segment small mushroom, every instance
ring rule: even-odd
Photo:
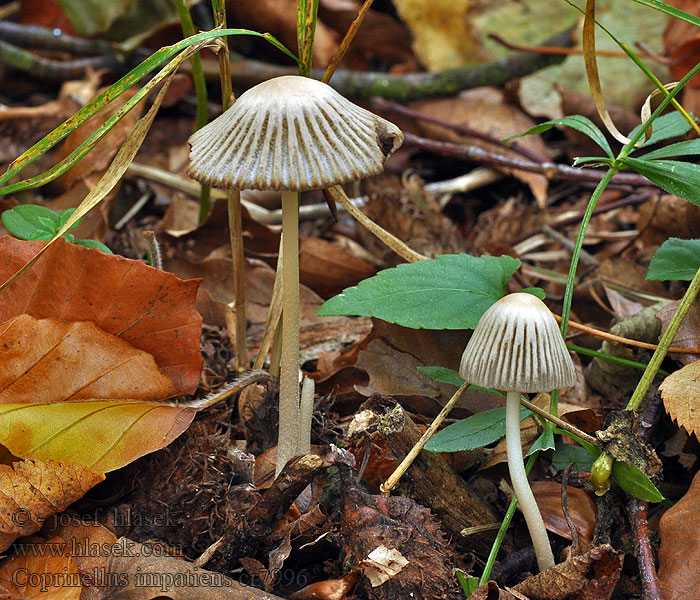
[[[282,253],[283,289],[282,350],[280,383],[279,439],[277,457],[277,473],[295,455],[299,436],[299,286],[298,259],[298,192],[313,189],[321,189],[353,181],[382,172],[385,159],[403,142],[403,134],[395,125],[348,101],[327,84],[306,77],[284,76],[266,81],[246,91],[226,112],[191,136],[190,166],[188,172],[197,181],[214,186],[236,189],[276,190],[282,192],[283,232]]]
[[[506,392],[506,440],[508,463],[512,484],[527,524],[535,550],[540,571],[554,565],[553,555],[543,520],[529,485],[523,461],[520,433],[520,394],[528,392],[545,392],[573,386],[576,380],[574,365],[553,315],[542,301],[529,293],[516,293],[505,296],[495,303],[482,315],[461,358],[460,373],[465,380],[476,385]]]

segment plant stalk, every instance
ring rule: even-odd
[[[296,453],[299,436],[299,309],[300,297],[298,255],[299,234],[298,229],[298,192],[282,191],[283,231],[282,239],[283,251],[283,263],[282,267],[283,283],[282,343],[279,408],[279,433],[277,453],[276,474],[277,476],[285,465]]]
[[[508,391],[506,399],[506,443],[509,471],[512,485],[526,521],[534,547],[540,572],[554,565],[554,559],[546,529],[540,511],[530,487],[525,469],[522,450],[520,431],[520,393],[516,391]]]

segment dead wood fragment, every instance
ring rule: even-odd
[[[465,481],[459,477],[439,454],[422,450],[405,475],[403,480],[410,481],[412,494],[416,501],[431,508],[438,516],[445,531],[459,541],[462,529],[501,521],[492,507],[472,491]],[[353,432],[358,435],[366,433],[381,437],[396,460],[401,461],[421,437],[421,431],[392,397],[373,395],[359,410],[364,416],[364,427]],[[464,543],[478,554],[488,554],[495,532],[486,532],[470,536]],[[512,549],[507,538],[503,548]]]
[[[343,489],[340,524],[338,536],[342,544],[344,555],[343,564],[362,569],[364,575],[358,584],[365,593],[361,596],[374,600],[403,600],[407,598],[424,598],[432,600],[456,600],[463,597],[454,573],[455,565],[452,552],[437,521],[430,511],[406,497],[388,497],[366,494],[357,487],[356,481],[347,467],[341,466],[340,470]]]

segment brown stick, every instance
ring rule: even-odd
[[[642,600],[662,600],[661,588],[656,573],[654,557],[649,541],[649,533],[647,517],[647,511],[648,503],[631,497],[627,506],[627,511],[634,538],[636,556],[639,568],[642,587]]]
[[[428,507],[438,515],[446,532],[459,540],[462,529],[496,522],[500,520],[491,506],[482,498],[475,494],[462,478],[456,474],[440,454],[422,450],[407,471],[407,479],[410,479],[414,498],[418,502]],[[373,414],[370,427],[376,431],[372,434],[381,436],[395,459],[400,461],[409,453],[421,436],[421,431],[394,398],[374,395],[362,406],[361,410],[370,410]],[[488,554],[494,537],[493,533],[486,532],[470,536],[466,542],[478,554]],[[511,544],[505,543],[504,548]]]

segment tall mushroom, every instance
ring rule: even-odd
[[[385,159],[403,142],[403,134],[395,125],[350,102],[326,84],[305,77],[283,76],[266,81],[246,91],[226,112],[190,137],[190,176],[200,182],[214,186],[237,189],[273,190],[282,192],[283,232],[282,253],[283,289],[282,350],[280,382],[279,438],[277,456],[277,473],[295,453],[299,435],[299,304],[298,241],[298,192],[325,188],[353,181],[382,172]]]
[[[529,293],[516,293],[505,296],[495,303],[483,314],[469,341],[461,359],[460,373],[465,380],[473,384],[506,392],[506,442],[508,463],[512,484],[527,524],[535,550],[540,571],[554,565],[554,560],[544,523],[529,485],[524,466],[520,434],[520,395],[524,392],[545,392],[573,386],[576,380],[574,365],[553,315],[542,301]]]

